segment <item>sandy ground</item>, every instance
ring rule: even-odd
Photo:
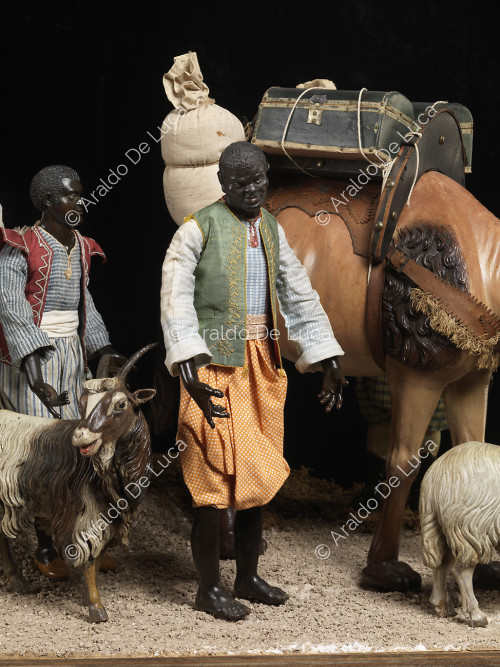
[[[500,592],[477,591],[479,603],[489,619],[489,627],[474,629],[456,620],[435,618],[427,602],[431,584],[430,575],[421,562],[417,516],[407,509],[401,556],[423,575],[423,590],[419,594],[379,593],[359,588],[359,575],[366,556],[376,518],[373,514],[336,546],[330,531],[338,532],[349,518],[349,501],[360,487],[345,492],[331,482],[311,478],[306,470],[295,471],[272,503],[265,509],[265,535],[270,547],[261,559],[261,575],[288,591],[292,598],[281,608],[252,605],[253,612],[246,620],[233,624],[212,618],[191,608],[196,584],[189,543],[192,509],[177,466],[173,465],[153,482],[133,535],[129,552],[114,551],[118,571],[100,576],[100,593],[111,620],[97,625],[88,623],[86,610],[81,604],[80,573],[74,570],[68,582],[52,583],[42,577],[32,565],[33,536],[19,538],[14,546],[33,591],[23,596],[6,591],[4,576],[0,577],[2,608],[0,623],[0,656],[160,656],[175,655],[417,650],[460,650],[500,648]],[[222,563],[222,581],[230,588],[233,582],[234,561]]]

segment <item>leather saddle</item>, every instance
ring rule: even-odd
[[[372,263],[367,298],[367,325],[368,339],[373,357],[381,369],[385,371],[385,360],[382,337],[382,302],[385,270],[387,261],[398,271],[407,272],[409,258],[396,256],[396,248],[392,242],[403,207],[411,201],[411,192],[422,175],[431,170],[439,171],[464,186],[465,182],[465,167],[467,159],[459,121],[451,110],[442,109],[417,133],[413,133],[408,139],[403,141],[398,154],[391,166],[388,174],[384,181],[373,225],[370,242],[369,255]],[[420,267],[424,271],[434,277],[431,271]]]
[[[366,308],[367,335],[372,355],[380,370],[385,371],[385,356],[382,337],[382,304],[386,267],[389,262],[392,269],[406,274],[422,290],[427,292],[445,307],[455,320],[480,341],[485,342],[500,334],[500,321],[484,304],[439,278],[432,272],[414,261],[394,245],[394,235],[404,206],[411,203],[411,194],[416,184],[423,174],[432,170],[438,171],[464,186],[467,157],[459,121],[451,109],[441,109],[417,132],[412,133],[402,142],[395,159],[386,165],[383,183],[357,180],[320,179],[312,178],[308,181],[297,181],[296,197],[290,194],[290,188],[279,188],[279,180],[265,206],[275,215],[289,206],[297,206],[323,224],[318,215],[327,216],[332,213],[342,218],[350,233],[354,253],[370,260],[370,267]],[[285,183],[290,184],[289,176]]]

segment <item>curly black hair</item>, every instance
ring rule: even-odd
[[[228,170],[238,170],[245,169],[255,164],[256,160],[260,160],[267,169],[267,157],[259,147],[245,141],[239,141],[231,143],[222,153],[219,160],[219,168],[220,172],[224,173]]]
[[[62,180],[64,178],[80,181],[80,178],[77,172],[71,168],[63,165],[51,165],[42,169],[33,177],[30,187],[30,197],[36,209],[42,211],[44,207],[42,199],[45,194],[50,194],[58,197],[63,187]]]

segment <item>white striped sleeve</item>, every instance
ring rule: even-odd
[[[203,236],[195,220],[184,223],[177,231],[167,251],[162,270],[161,305],[161,321],[167,355],[165,363],[172,376],[179,375],[179,362],[194,358],[197,367],[208,365],[212,361],[212,356],[205,341],[199,334],[199,324],[193,301],[195,281],[194,272],[200,259],[203,246]]]
[[[55,350],[47,335],[36,326],[34,322],[32,308],[25,296],[25,290],[27,279],[27,264],[24,254],[18,249],[7,245],[0,251],[0,318],[13,366],[19,369],[23,359],[34,351],[39,350],[42,363],[46,363],[53,355]]]
[[[89,357],[91,357],[99,350],[106,346],[110,345],[109,335],[102,317],[97,310],[91,295],[86,286],[85,292],[86,322],[84,340]]]
[[[279,270],[277,278],[277,293],[280,306],[288,331],[289,339],[293,341],[297,349],[299,356],[296,366],[300,373],[322,370],[320,362],[325,359],[345,354],[334,335],[328,318],[320,302],[319,295],[312,287],[306,270],[297,258],[287,242],[283,228],[278,224],[278,228],[280,244],[279,253]]]

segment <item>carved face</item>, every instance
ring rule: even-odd
[[[268,165],[260,159],[256,159],[252,165],[239,169],[226,169],[218,173],[219,180],[221,184],[222,189],[226,196],[226,201],[229,207],[242,216],[248,218],[254,218],[258,216],[266,197],[268,184],[269,182],[267,176]]]
[[[67,178],[62,178],[62,187],[59,194],[53,193],[44,195],[43,200],[46,207],[50,209],[52,216],[63,225],[71,227],[76,227],[81,221],[84,212],[84,208],[81,199],[83,189],[80,181]]]

